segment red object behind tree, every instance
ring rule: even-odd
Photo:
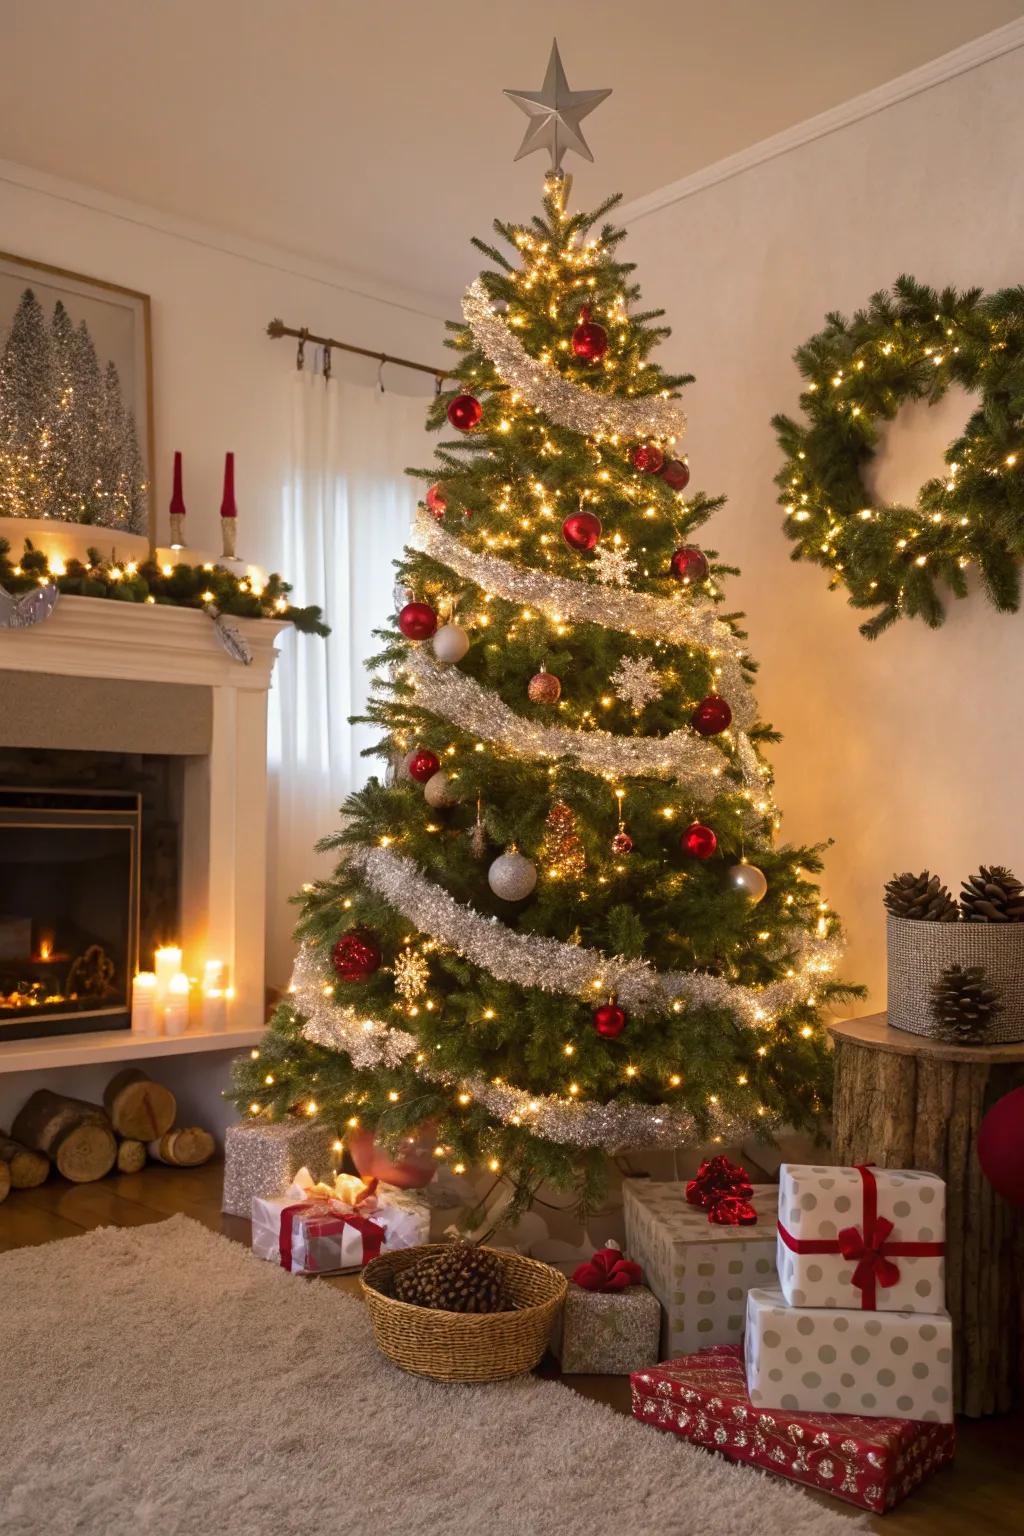
[[[977,1147],[979,1161],[985,1177],[1000,1196],[1011,1204],[1024,1206],[1024,1085],[1006,1094],[995,1103],[985,1116],[978,1130]]]
[[[372,1130],[360,1128],[347,1131],[345,1139],[346,1147],[359,1174],[365,1180],[373,1178],[402,1189],[424,1188],[436,1174],[437,1162],[434,1156],[434,1145],[436,1141],[436,1126],[434,1122],[425,1122],[415,1130],[402,1137],[394,1154],[377,1143]]]

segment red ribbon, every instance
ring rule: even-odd
[[[301,1214],[305,1216],[307,1237],[342,1234],[346,1226],[350,1226],[362,1236],[362,1266],[379,1256],[386,1234],[383,1227],[356,1213],[337,1213],[326,1205],[306,1202],[286,1207],[282,1210],[280,1219],[279,1250],[281,1266],[291,1272],[294,1228],[296,1218]]]
[[[856,1165],[862,1181],[862,1229],[852,1226],[841,1229],[835,1239],[810,1239],[794,1238],[779,1219],[778,1232],[783,1242],[793,1252],[804,1255],[841,1254],[844,1259],[856,1262],[851,1282],[861,1293],[861,1310],[877,1310],[877,1287],[891,1288],[900,1277],[900,1270],[893,1258],[911,1256],[940,1257],[945,1254],[945,1243],[939,1242],[889,1241],[895,1225],[877,1213],[877,1182],[870,1165]]]
[[[757,1214],[750,1202],[753,1190],[747,1171],[740,1165],[733,1164],[722,1154],[702,1162],[695,1177],[686,1184],[686,1198],[689,1203],[707,1209],[709,1223],[725,1225],[749,1225],[757,1222]]]

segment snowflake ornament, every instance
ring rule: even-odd
[[[395,989],[407,1004],[411,1004],[426,990],[429,979],[429,965],[423,955],[407,946],[397,957],[393,967]]]
[[[651,701],[661,696],[663,690],[660,677],[650,660],[645,657],[623,657],[610,678],[610,683],[617,697],[637,711],[642,710]]]
[[[625,550],[609,546],[600,546],[594,556],[592,567],[597,578],[602,583],[610,585],[627,586],[630,574],[636,569],[636,562],[629,558]]]

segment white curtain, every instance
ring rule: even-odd
[[[379,646],[371,634],[393,610],[394,561],[401,551],[417,499],[418,483],[402,474],[407,466],[429,463],[431,445],[423,430],[427,401],[362,386],[306,369],[290,374],[291,460],[283,489],[279,548],[274,565],[292,584],[296,604],[319,603],[332,632],[327,640],[286,631],[282,637],[270,702],[269,747],[271,795],[268,927],[268,983],[281,986],[290,973],[295,912],[287,900],[304,882],[318,877],[331,866],[312,846],[338,825],[338,809],[348,794],[381,768],[380,759],[360,757],[360,749],[374,739],[374,731],[349,725],[349,716],[362,713],[369,687],[363,663]]]

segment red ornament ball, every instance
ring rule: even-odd
[[[598,323],[591,321],[589,308],[585,307],[580,312],[580,320],[573,332],[571,342],[573,354],[581,360],[590,362],[599,361],[606,353],[608,346],[608,335],[606,329]]]
[[[549,704],[557,703],[561,695],[561,681],[555,676],[544,668],[532,677],[528,685],[528,697],[531,702]]]
[[[665,463],[660,473],[663,480],[673,491],[682,491],[689,484],[690,472],[687,464],[681,460],[670,460]]]
[[[366,981],[382,964],[381,952],[373,936],[368,930],[358,929],[343,935],[333,947],[332,961],[335,972],[340,980],[347,983]]]
[[[665,454],[659,445],[653,442],[648,442],[637,446],[632,450],[630,457],[633,467],[644,473],[656,474],[661,471],[665,463]]]
[[[398,620],[399,629],[406,638],[417,641],[422,641],[431,637],[437,629],[438,617],[434,609],[427,603],[414,601],[406,604],[399,613]]]
[[[706,696],[692,713],[690,723],[699,734],[706,737],[718,734],[728,728],[732,719],[731,709],[726,699],[714,694]]]
[[[372,1130],[362,1128],[349,1130],[345,1135],[345,1143],[357,1171],[364,1180],[375,1178],[402,1189],[422,1188],[429,1184],[437,1173],[437,1160],[433,1152],[438,1138],[436,1122],[427,1121],[403,1136],[393,1154],[377,1143]]]
[[[1000,1097],[984,1117],[978,1130],[977,1145],[978,1158],[985,1177],[999,1195],[1013,1205],[1024,1205],[1024,1085]]]
[[[687,855],[703,861],[710,859],[716,852],[718,844],[717,836],[713,829],[695,820],[684,831],[680,839],[680,846]]]
[[[595,1031],[604,1038],[615,1038],[622,1033],[628,1023],[628,1015],[617,1003],[609,1002],[598,1007],[593,1011],[592,1020]]]
[[[411,756],[408,761],[408,771],[412,779],[418,783],[425,784],[440,768],[440,760],[430,749],[418,748]]]
[[[447,409],[447,418],[450,424],[459,431],[468,432],[476,428],[482,419],[483,409],[479,401],[471,394],[460,394],[451,401]]]
[[[594,549],[602,533],[602,525],[600,519],[591,512],[581,511],[570,515],[563,521],[562,534],[565,541],[574,550],[588,552]]]
[[[682,546],[673,553],[670,564],[673,575],[685,584],[692,585],[705,581],[709,573],[709,566],[706,556],[699,548],[692,546]]]
[[[632,838],[626,831],[620,831],[613,837],[611,846],[614,853],[619,854],[628,854],[634,849],[634,843]]]
[[[428,489],[425,499],[427,508],[439,522],[443,518],[447,509],[447,500],[439,484],[434,484]]]

